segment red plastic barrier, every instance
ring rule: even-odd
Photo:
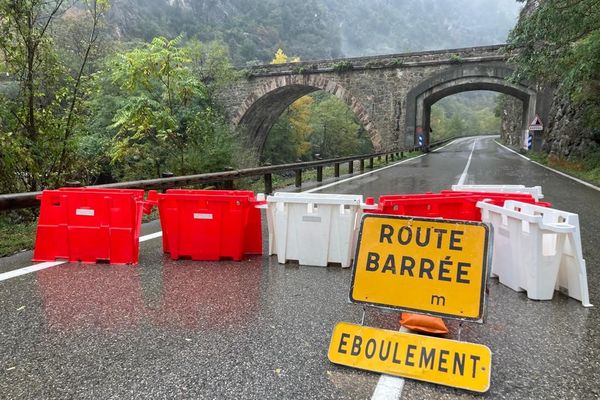
[[[100,261],[107,261],[112,264],[134,264],[138,263],[139,247],[139,237],[142,213],[150,210],[144,210],[144,190],[86,188],[62,188],[57,190],[45,190],[38,198],[41,202],[33,261],[53,261],[57,259],[65,259],[72,262],[94,263]]]
[[[244,254],[262,254],[262,234],[260,210],[254,207],[261,203],[256,200],[252,191],[196,190],[172,189],[163,194],[158,194],[158,205],[163,233],[163,252],[170,253],[171,259],[178,259],[182,257],[189,257],[193,260],[218,260],[226,257],[240,262]]]
[[[485,200],[492,204],[503,206],[506,200],[515,200],[547,207],[551,206],[550,202],[537,202],[530,194],[524,193],[475,192],[443,191],[439,193],[433,193],[398,195],[380,195],[378,208],[374,210],[363,210],[367,213],[402,215],[419,217],[440,218],[458,220],[481,221],[481,211],[476,206],[477,202]]]

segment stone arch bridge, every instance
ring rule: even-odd
[[[502,45],[366,57],[272,65],[261,65],[245,70],[245,76],[220,92],[217,100],[225,110],[232,124],[238,126],[245,132],[250,143],[260,150],[264,145],[268,132],[281,113],[298,98],[314,91],[323,90],[337,97],[347,104],[368,133],[376,150],[383,150],[416,145],[419,134],[423,134],[425,143],[429,142],[431,105],[444,97],[461,92],[475,90],[491,90],[514,96],[523,102],[522,131],[526,131],[528,124],[538,112],[545,123],[547,112],[543,106],[547,101],[541,101],[542,93],[530,82],[511,83],[507,79],[514,71],[500,52]]]

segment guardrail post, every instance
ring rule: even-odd
[[[272,174],[270,173],[266,173],[268,174],[264,174],[264,180],[265,194],[271,194],[272,192]]]
[[[334,177],[338,178],[340,175],[340,165],[339,163],[335,163],[334,166]]]
[[[229,179],[231,180],[227,180],[223,181],[223,188],[226,190],[234,190],[234,183],[233,179]],[[235,169],[231,167],[226,167],[225,166],[224,171],[232,171]]]
[[[317,173],[317,182],[322,182],[323,178],[323,168],[322,166],[318,166],[316,167]]]
[[[372,157],[369,158],[369,163],[368,167],[369,169],[373,169],[374,167],[374,158]]]
[[[387,165],[388,161],[388,156],[386,153],[385,158],[385,162]]]
[[[348,166],[348,173],[351,174],[353,173],[353,169],[354,161],[349,161]]]
[[[360,171],[364,173],[365,165],[364,159],[360,159],[359,165],[360,167]]]
[[[391,153],[390,156],[391,161],[394,161],[394,153]]]
[[[404,153],[402,150],[400,153],[400,158],[404,158]]]
[[[297,169],[295,172],[295,186],[297,187],[301,187],[302,183],[302,169]]]

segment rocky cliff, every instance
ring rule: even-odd
[[[545,84],[552,86],[545,91],[545,99],[540,99],[545,103],[536,105],[544,125],[541,150],[556,158],[575,160],[588,157],[591,153],[600,152],[600,126],[590,126],[585,119],[585,109],[594,106],[586,103],[575,104],[566,96],[561,93],[559,82]],[[522,110],[520,101],[502,96],[498,106],[501,116],[501,139],[506,143],[520,147]],[[520,20],[529,17],[540,5],[539,0],[528,0],[520,14]]]

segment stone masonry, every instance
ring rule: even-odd
[[[428,143],[429,112],[432,104],[443,97],[466,90],[494,90],[515,96],[525,103],[524,115],[536,113],[536,89],[527,83],[514,84],[505,80],[512,72],[498,46],[490,46],[381,56],[257,66],[244,71],[246,75],[219,93],[218,102],[225,111],[231,123],[244,131],[251,145],[262,148],[269,130],[281,113],[296,99],[313,91],[324,90],[344,101],[367,131],[375,148],[380,150],[409,147],[417,142],[416,132],[423,132]],[[524,122],[532,115],[523,116]]]

